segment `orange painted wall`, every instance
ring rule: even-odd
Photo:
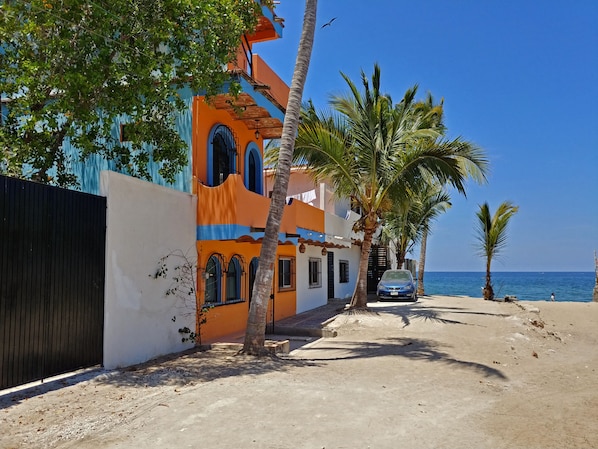
[[[210,187],[199,184],[196,192],[198,200],[197,225],[223,224],[238,224],[251,227],[265,227],[270,205],[270,199],[246,189],[243,182],[242,175],[229,175],[223,184],[215,187]],[[296,233],[296,208],[285,206],[280,228],[280,232],[287,233]]]
[[[244,224],[255,223],[258,219],[261,227],[265,226],[270,206],[270,199],[256,194],[244,188],[244,186],[238,190],[237,205],[239,223]],[[285,205],[280,227],[280,232],[296,233],[296,218],[294,210]]]
[[[205,280],[202,276],[208,260],[214,254],[221,254],[226,265],[234,254],[242,256],[244,273],[241,278],[241,295],[246,302],[218,305],[212,308],[207,313],[207,322],[201,328],[202,342],[208,342],[227,335],[244,333],[246,325],[249,305],[248,298],[248,266],[252,258],[259,256],[260,246],[255,244],[243,243],[238,243],[234,241],[197,241],[198,255],[198,288],[201,304],[204,300]],[[226,280],[224,275],[221,279],[221,292],[224,299]],[[221,267],[225,270],[226,266]]]
[[[274,293],[275,297],[274,316],[275,320],[279,320],[296,314],[296,290],[286,291],[282,292],[278,291],[278,287],[277,283],[278,279],[278,262],[275,263],[274,278]],[[296,247],[292,245],[278,245],[277,258],[281,256],[296,257]]]
[[[193,164],[194,192],[198,197],[197,225],[201,226],[210,225],[235,224],[250,227],[265,227],[270,201],[267,197],[248,191],[244,186],[243,179],[245,150],[249,142],[256,142],[263,156],[262,141],[256,141],[253,131],[245,128],[242,122],[234,121],[226,111],[216,109],[207,104],[202,97],[195,97],[193,103]],[[222,256],[223,270],[234,255],[241,256],[244,273],[241,278],[241,296],[246,301],[234,303],[217,305],[207,312],[207,322],[201,325],[201,342],[208,343],[230,335],[242,335],[245,331],[249,308],[249,264],[252,258],[259,256],[261,245],[255,242],[240,242],[233,240],[225,241],[198,241],[198,292],[202,303],[204,298],[205,281],[202,276],[207,262],[211,255],[216,253]],[[226,125],[234,132],[239,146],[238,170],[239,174],[230,175],[223,184],[215,187],[206,187],[208,176],[208,139],[211,129],[218,124]],[[296,290],[280,292],[274,287],[274,319],[278,320],[294,315],[296,311]],[[297,206],[285,206],[280,232],[296,233]],[[292,245],[278,245],[278,255],[296,257],[296,247]],[[278,265],[276,262],[274,277],[276,287],[278,276]],[[225,294],[225,276],[221,280],[223,299]],[[268,315],[270,322],[272,315],[272,301]]]
[[[208,171],[207,163],[208,159],[208,142],[209,134],[213,127],[218,124],[223,124],[229,127],[235,134],[239,147],[240,156],[238,160],[238,169],[239,173],[244,173],[244,153],[249,142],[255,142],[260,149],[260,154],[263,159],[263,143],[261,139],[255,140],[254,131],[247,129],[240,121],[234,121],[228,113],[224,110],[219,110],[211,106],[205,102],[204,97],[194,97],[192,114],[193,118],[193,133],[192,137],[193,153],[193,169],[194,185],[198,181],[207,185]]]
[[[226,265],[234,255],[241,255],[244,273],[241,279],[241,295],[245,301],[237,303],[217,305],[207,312],[207,322],[201,326],[202,343],[214,342],[223,336],[240,335],[245,332],[249,308],[249,282],[248,269],[251,259],[258,256],[262,245],[254,243],[241,243],[234,241],[197,241],[198,255],[198,290],[200,294],[200,299],[203,303],[203,293],[205,285],[202,275],[207,262],[211,255],[217,253],[222,255]],[[294,315],[296,311],[296,291],[279,292],[274,287],[275,300],[274,311],[275,321]],[[278,249],[278,255],[295,257],[296,248],[292,245],[280,245]],[[271,321],[272,313],[272,302],[270,302],[267,320]],[[225,295],[225,277],[221,281],[223,295]],[[274,280],[278,279],[277,264],[275,264]]]
[[[294,200],[289,207],[295,210],[296,226],[301,228],[313,230],[319,232],[324,233],[325,229],[325,216],[324,211],[297,200]]]
[[[290,91],[289,87],[265,62],[259,55],[254,53],[252,56],[253,76],[257,81],[270,87],[269,91],[279,104],[285,108],[287,107],[289,92]]]

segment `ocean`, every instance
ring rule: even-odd
[[[550,300],[551,293],[555,294],[555,301],[591,302],[595,280],[595,272],[492,272],[491,276],[496,298],[503,298],[507,295],[515,296],[520,300]],[[485,272],[425,272],[424,279],[425,295],[461,295],[482,298],[482,288],[485,283]]]

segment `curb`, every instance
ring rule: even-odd
[[[336,330],[331,329],[323,327],[324,328],[305,328],[293,326],[276,325],[273,334],[281,335],[298,336],[318,337],[319,338],[326,337],[330,338],[335,337],[338,335]]]

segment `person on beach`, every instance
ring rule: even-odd
[[[555,296],[554,292],[552,293],[551,294],[550,299],[551,301],[555,301]]]

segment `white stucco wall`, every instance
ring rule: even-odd
[[[309,245],[305,245],[306,249],[305,253],[301,253],[297,250],[296,267],[296,288],[297,300],[296,300],[297,314],[326,304],[328,299],[327,296],[328,278],[327,271],[327,256],[321,256],[322,247]],[[317,258],[321,259],[322,278],[321,287],[309,288],[309,258]]]
[[[305,245],[307,250],[303,254],[297,251],[296,289],[297,293],[297,314],[324,305],[328,302],[328,256],[321,255],[322,247],[309,245]],[[353,293],[358,271],[360,251],[360,247],[355,246],[347,248],[334,248],[327,250],[333,253],[334,263],[334,298],[349,299]],[[309,275],[308,270],[310,258],[317,258],[321,259],[322,269],[322,282],[321,287],[315,288],[309,288]],[[349,264],[349,282],[345,283],[340,283],[339,266],[339,260],[346,260]]]
[[[334,255],[334,294],[335,298],[344,299],[350,299],[354,291],[357,278],[359,263],[360,251],[360,247],[356,245],[350,248],[335,248],[331,250]],[[346,260],[349,264],[349,278],[347,283],[340,283],[339,260]]]
[[[104,344],[104,367],[110,369],[140,363],[161,355],[181,351],[190,347],[192,343],[182,343],[178,329],[186,326],[195,331],[195,309],[182,306],[180,300],[164,294],[172,282],[171,277],[154,279],[151,275],[156,273],[160,258],[176,250],[185,251],[194,262],[196,258],[196,210],[197,200],[195,196],[112,172],[102,171],[99,189],[107,199],[106,262]],[[169,275],[173,273],[174,264],[180,262],[171,259]]]
[[[350,211],[348,218],[326,213],[325,218],[326,242],[345,247],[329,249],[334,253],[334,294],[335,298],[345,299],[350,298],[354,291],[358,270],[361,247],[356,245],[352,244],[352,239],[362,239],[362,233],[356,234],[353,230],[353,226],[355,222],[359,217],[356,213]],[[339,260],[347,260],[349,263],[349,282],[345,283],[340,283],[340,275]]]

